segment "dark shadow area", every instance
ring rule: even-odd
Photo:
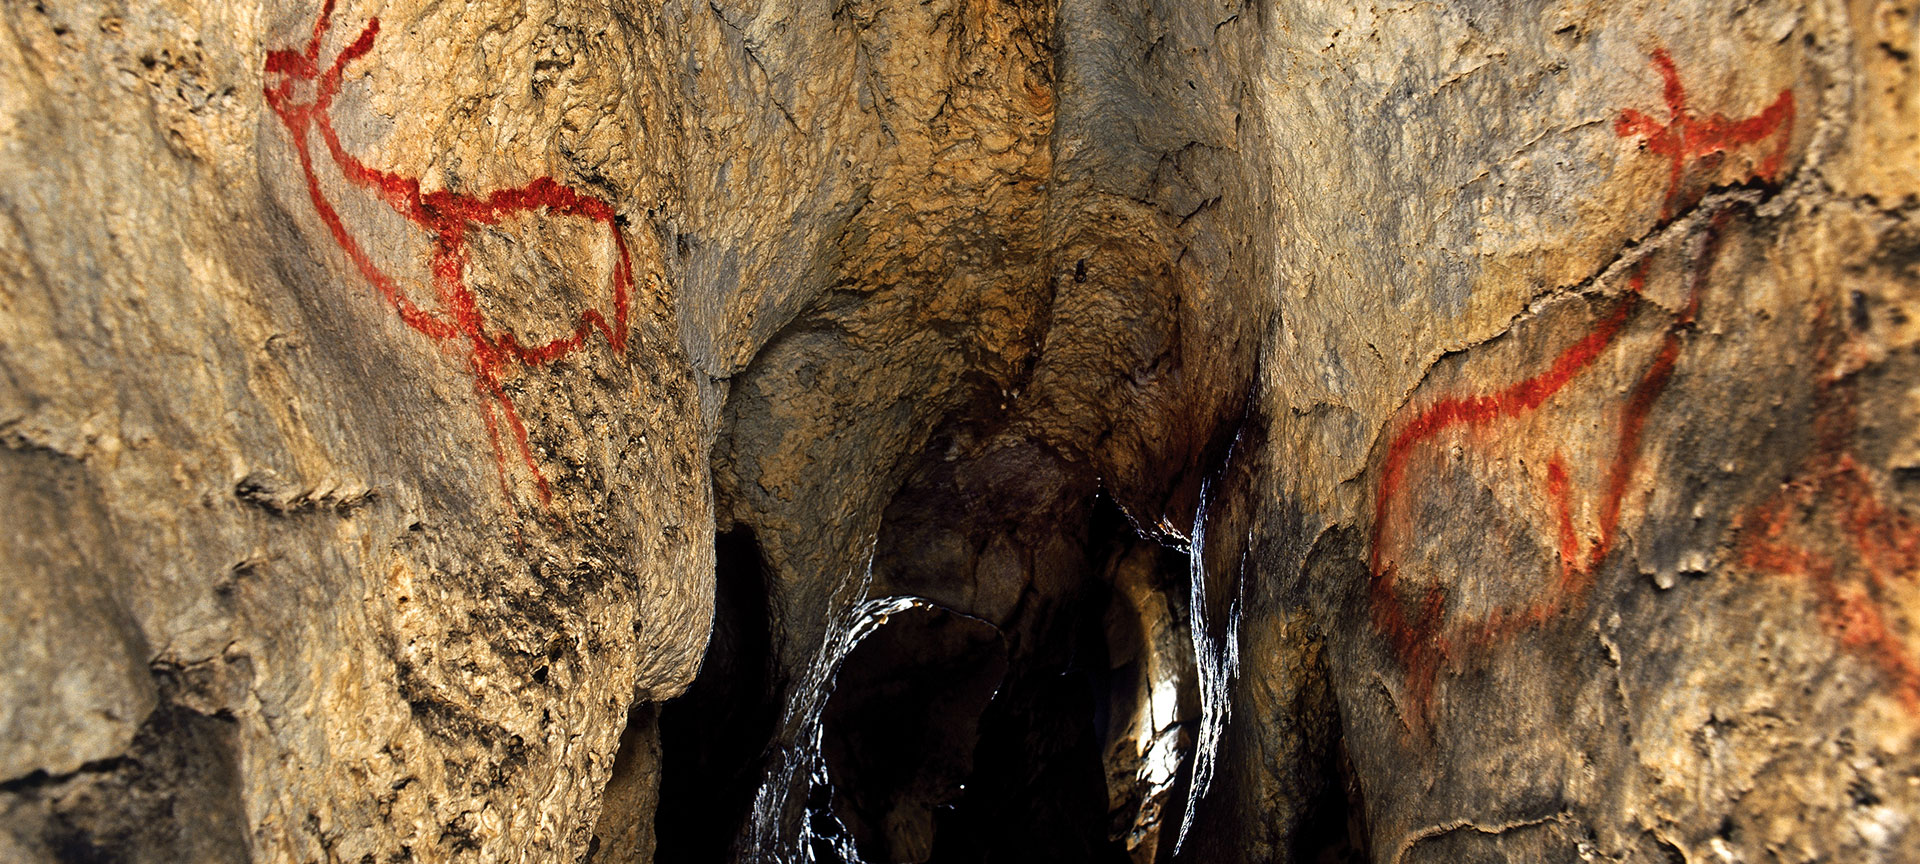
[[[815,860],[955,864],[1034,861],[1112,864],[1168,862],[1185,806],[1200,715],[1189,621],[1190,555],[1166,525],[1141,526],[1055,455],[1034,447],[1005,447],[955,459],[944,445],[931,451],[889,504],[879,531],[869,598],[922,597],[926,603],[891,612],[841,660],[819,719],[819,773],[798,779],[784,819],[801,819]],[[691,863],[758,859],[766,850],[736,848],[770,764],[766,751],[791,695],[773,666],[768,594],[772,578],[750,530],[741,527],[718,538],[716,628],[701,672],[688,694],[667,704],[661,714],[662,776],[657,815],[658,860]],[[1322,809],[1339,828],[1315,848],[1347,836],[1344,804],[1330,799]],[[1222,565],[1218,592],[1229,599],[1239,567]],[[1238,563],[1237,547],[1224,546],[1218,557]]]
[[[881,592],[936,595],[944,608],[916,608],[895,614],[847,656],[824,713],[822,744],[831,792],[817,786],[808,807],[821,860],[839,860],[828,838],[848,838],[867,862],[1103,862],[1127,862],[1124,834],[1115,836],[1106,752],[1115,718],[1133,715],[1145,641],[1130,611],[1113,621],[1114,593],[1103,574],[1120,551],[1140,548],[1141,556],[1184,574],[1184,557],[1141,540],[1112,504],[1064,501],[1041,495],[997,495],[1056,519],[1010,521],[953,507],[967,496],[938,494],[966,482],[938,469],[924,487],[903,492],[900,500],[916,503],[882,533]],[[1113,631],[1134,643],[1120,659],[1108,650]],[[1047,477],[1044,464],[1020,475],[1035,480]],[[999,617],[998,626],[974,615],[982,611]]]
[[[40,773],[8,783],[3,790],[20,796],[0,817],[0,829],[13,833],[22,846],[63,864],[155,864],[190,861],[223,864],[247,861],[248,837],[239,798],[233,720],[207,715],[170,702],[161,702],[136,733],[125,756],[85,767],[74,775],[52,779]],[[44,826],[37,836],[20,830],[23,822]]]
[[[1088,627],[1063,627],[1055,636],[1062,651],[1040,654],[1013,673],[980,720],[980,740],[973,757],[975,769],[960,799],[938,814],[933,862],[1125,862],[1123,850],[1108,838],[1108,798],[1097,719],[1107,694],[1104,643],[1079,637],[1099,632],[1097,619]]]
[[[863,857],[871,861],[923,862],[931,859],[936,842],[935,815],[960,798],[973,771],[983,715],[1007,672],[1007,648],[998,630],[978,619],[935,608],[912,608],[898,613],[849,654],[824,715],[823,751],[834,787],[834,811],[852,835]]]
[[[665,704],[660,714],[662,771],[655,825],[658,861],[695,863],[728,861],[730,846],[748,816],[761,774],[763,753],[774,732],[780,712],[773,675],[766,568],[752,532],[741,527],[716,538],[715,626],[699,675],[686,694]]]
[[[1117,545],[1137,541],[1125,522],[1095,506],[1072,511],[1080,523],[1060,529],[1084,554],[1078,562],[1053,561],[1054,573],[1031,573],[1031,589],[1009,629],[1014,653],[1005,682],[979,720],[979,735],[964,793],[949,807],[937,811],[932,862],[1125,862],[1124,846],[1111,837],[1107,770],[1104,758],[1112,715],[1131,711],[1133,691],[1116,688],[1108,641],[1111,589],[1098,575]],[[1043,569],[1049,562],[1035,555],[1032,566]]]
[[[1363,864],[1370,861],[1364,797],[1347,751],[1344,736],[1336,728],[1333,751],[1327,756],[1322,775],[1328,779],[1322,795],[1315,802],[1295,839],[1294,860],[1316,864]]]

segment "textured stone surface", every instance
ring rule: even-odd
[[[629,704],[684,689],[699,662],[710,610],[712,521],[699,390],[681,348],[642,171],[626,143],[639,136],[626,27],[603,9],[346,4],[324,17],[321,5],[26,3],[0,10],[0,369],[0,472],[17,511],[0,549],[17,602],[7,605],[6,775],[17,842],[67,860],[90,848],[111,859],[220,860],[144,839],[166,829],[254,860],[557,860],[583,852]],[[313,105],[333,64],[379,18],[380,31],[343,70],[326,122],[338,129],[338,155],[312,122],[283,122],[264,94],[283,85],[283,106]],[[552,361],[506,357],[503,333],[530,347],[567,335],[589,308],[607,321]],[[351,165],[419,181],[432,213],[381,200]],[[487,214],[459,207],[499,189],[534,189],[558,207]],[[311,68],[268,60],[274,50],[305,57],[321,20]],[[379,292],[382,277],[422,313],[410,318]],[[465,265],[436,285],[430,265],[455,254]],[[612,312],[621,291],[631,312],[624,328]],[[220,831],[192,814],[219,811]],[[624,243],[632,277],[618,276]]]
[[[1255,592],[1286,590],[1317,622],[1376,860],[1908,860],[1916,847],[1912,607],[1916,536],[1902,450],[1914,426],[1910,390],[1912,139],[1894,130],[1911,118],[1913,11],[1887,4],[1588,8],[1544,3],[1517,15],[1439,5],[1353,14],[1326,9],[1273,10],[1264,88],[1278,137],[1283,325],[1261,363],[1272,439],[1288,453],[1286,469],[1266,476],[1281,528]],[[1271,705],[1251,675],[1241,704]],[[1440,118],[1471,117],[1471,135]],[[1293,628],[1290,616],[1252,626]]]
[[[828,804],[874,857],[1089,860],[1254,860],[1914,860],[1920,809],[1919,493],[1920,187],[1920,10],[1899,1],[1405,3],[1035,0],[426,3],[40,0],[0,8],[0,486],[16,514],[2,530],[0,857],[28,860],[646,860],[656,843],[711,855],[743,833],[751,794],[676,787],[676,764],[749,788],[797,741],[778,724],[835,619],[862,593],[924,596],[968,636],[900,628],[845,661],[858,692],[831,701]],[[899,777],[876,769],[879,753],[919,733],[941,750]],[[1165,789],[1157,741],[1182,755]]]
[[[657,812],[661,761],[657,708],[649,704],[636,708],[629,716],[609,781],[602,796],[600,813],[587,861],[651,861],[655,858],[656,838],[653,815]]]

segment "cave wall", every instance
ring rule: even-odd
[[[1913,852],[1915,683],[1912,446],[1914,118],[1913,10],[1890,4],[1623,5],[1459,4],[1374,12],[1271,7],[1262,87],[1274,134],[1281,325],[1261,356],[1262,397],[1273,451],[1257,485],[1269,532],[1248,576],[1258,643],[1295,644],[1326,670],[1377,860],[1906,860]],[[1276,712],[1321,716],[1300,678],[1256,670],[1237,694],[1248,738]],[[1255,798],[1242,819],[1265,821]]]
[[[12,518],[0,541],[6,563],[4,738],[7,860],[559,860],[585,849],[630,705],[683,690],[700,662],[711,612],[712,506],[705,456],[713,430],[677,327],[661,232],[646,212],[663,201],[666,149],[629,147],[664,122],[635,19],[598,5],[54,3],[8,4],[0,13],[4,314],[0,314],[0,459]]]
[[[1021,728],[1008,702],[943,737],[1060,754],[1124,811],[1153,785],[1165,824],[1126,841],[1133,859],[1312,860],[1335,847],[1381,860],[1912,860],[1917,840],[1916,503],[1920,85],[1912,60],[1920,10],[1896,0],[1712,3],[945,0],[440,3],[37,0],[0,7],[0,485],[17,515],[0,535],[0,568],[18,600],[0,607],[0,858],[60,860],[646,860],[686,706],[713,706],[774,760],[806,743],[779,722],[841,614],[861,597],[913,593],[997,635],[924,645],[926,668],[988,654],[1008,692],[1051,719]],[[1180,777],[1146,783],[1146,752],[1103,756],[1044,681],[1152,700],[1144,668],[1186,682],[1179,707],[1113,726],[1185,751]],[[912,807],[901,827],[860,827],[915,859],[948,841]],[[944,762],[917,778],[919,802],[969,810]],[[1068,856],[1097,857],[1077,834],[1033,830]],[[861,729],[858,705],[830,709],[828,729]]]

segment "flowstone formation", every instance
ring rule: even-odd
[[[39,0],[0,7],[0,491],[14,516],[0,534],[0,861],[551,862],[1920,861],[1920,8],[1902,0],[1347,3],[1268,0],[633,0],[447,4],[413,0]]]

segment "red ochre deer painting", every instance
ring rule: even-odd
[[[344,149],[330,113],[347,65],[369,54],[380,29],[379,18],[370,19],[358,36],[323,69],[318,56],[329,29],[336,0],[326,0],[303,50],[274,50],[267,55],[265,100],[291,136],[314,208],[334,241],[410,330],[463,352],[481,407],[503,493],[512,499],[503,429],[530,475],[542,506],[552,507],[552,488],[530,445],[526,424],[504,384],[516,369],[547,368],[586,346],[597,332],[617,355],[624,353],[628,336],[629,299],[634,280],[631,256],[612,205],[542,176],[520,187],[471,196],[447,190],[425,192],[419,179],[370,166]],[[604,227],[614,250],[610,314],[593,307],[580,312],[567,335],[528,345],[510,329],[491,325],[467,279],[470,231],[543,210],[547,215],[583,219]],[[370,194],[431,236],[430,268],[438,309],[419,306],[397,280],[382,269],[349,229],[325,191],[316,167],[315,140],[349,185]]]
[[[1526,601],[1496,606],[1478,618],[1449,612],[1453,591],[1440,579],[1409,591],[1399,558],[1416,527],[1406,499],[1425,477],[1420,456],[1436,448],[1445,432],[1462,434],[1460,446],[1494,448],[1507,443],[1493,427],[1537,412],[1586,375],[1616,346],[1637,310],[1653,306],[1642,301],[1650,260],[1644,259],[1632,269],[1624,295],[1581,337],[1558,352],[1543,371],[1498,390],[1438,398],[1392,426],[1376,492],[1369,553],[1371,618],[1405,671],[1408,726],[1424,728],[1437,675],[1466,648],[1502,643],[1584,604],[1597,569],[1616,543],[1622,508],[1638,467],[1645,422],[1672,377],[1679,357],[1682,333],[1693,324],[1719,247],[1718,236],[1733,212],[1725,207],[1712,215],[1691,265],[1685,302],[1669,319],[1654,350],[1618,410],[1611,455],[1580,475],[1588,481],[1580,484],[1561,451],[1548,454],[1538,489],[1555,524],[1549,543],[1557,553],[1557,570]],[[1703,160],[1717,161],[1738,149],[1773,141],[1752,170],[1751,177],[1773,183],[1787,154],[1795,111],[1793,92],[1784,89],[1768,107],[1738,121],[1716,113],[1704,116],[1693,111],[1672,57],[1658,49],[1651,58],[1662,79],[1668,117],[1664,123],[1636,109],[1621,112],[1614,132],[1669,160],[1671,169],[1659,212],[1662,223],[1672,219],[1682,204],[1698,199],[1682,192],[1690,168]],[[1577,501],[1592,515],[1584,526],[1574,518]],[[1611,367],[1628,367],[1632,358],[1618,357]]]

